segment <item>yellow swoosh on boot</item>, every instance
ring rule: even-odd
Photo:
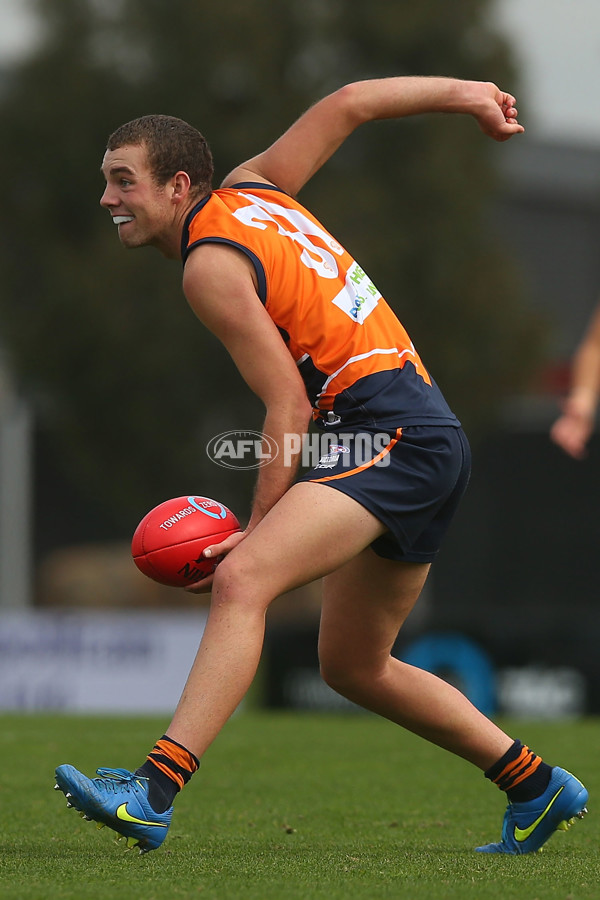
[[[525,829],[520,829],[515,824],[514,831],[514,838],[519,842],[525,841],[533,832],[547,814],[556,800],[564,788],[563,784],[553,797],[545,809],[535,821]]]
[[[126,803],[122,803],[116,810],[116,817],[123,821],[146,826],[161,827],[167,828],[167,824],[142,820],[133,816],[128,813]]]

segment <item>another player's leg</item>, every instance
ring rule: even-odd
[[[370,548],[325,579],[319,648],[323,676],[332,687],[350,699],[473,763],[505,792],[509,801],[500,842],[477,848],[480,852],[522,854],[538,850],[557,828],[565,828],[586,811],[587,791],[576,778],[558,767],[552,768],[533,752],[507,735],[479,711],[455,688],[431,674],[401,662],[390,655],[399,630],[416,601],[427,575],[428,565],[396,562],[376,557]]]
[[[153,849],[162,842],[171,817],[173,798],[197,768],[199,759],[243,699],[255,675],[263,645],[266,609],[274,598],[291,589],[315,579],[344,564],[384,532],[382,524],[360,504],[346,495],[319,485],[301,483],[292,487],[254,530],[218,567],[213,587],[210,612],[202,641],[170,727],[135,773],[119,770],[98,770],[98,778],[90,779],[69,765],[57,768],[57,785],[67,796],[68,802],[89,818],[107,824],[123,835],[137,839],[141,850]]]

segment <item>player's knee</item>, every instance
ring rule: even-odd
[[[346,648],[344,652],[329,652],[321,650],[319,656],[320,670],[321,676],[328,686],[341,695],[358,703],[362,703],[366,695],[371,692],[373,687],[385,674],[378,659],[358,658]]]
[[[273,598],[270,593],[269,586],[260,575],[251,559],[238,558],[234,555],[227,555],[218,566],[214,576],[212,594],[212,603],[226,604],[231,606],[267,608]]]
[[[358,674],[350,660],[346,657],[341,655],[324,653],[321,651],[319,660],[321,676],[327,685],[343,696],[347,696],[355,690],[355,686],[358,679]]]

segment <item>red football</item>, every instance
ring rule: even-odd
[[[230,535],[241,530],[238,519],[230,510],[217,501],[201,496],[185,496],[168,500],[155,507],[141,520],[134,533],[132,541],[132,553],[134,561],[140,571],[157,582],[176,587],[185,587],[201,580],[212,573],[219,562],[219,558],[203,558],[202,553],[207,546],[223,541]]]

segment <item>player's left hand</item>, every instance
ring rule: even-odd
[[[243,540],[248,531],[240,531],[229,535],[225,540],[218,544],[211,545],[203,550],[203,555],[207,558],[218,558],[220,563],[220,560],[230,552]],[[214,578],[214,573],[213,573],[200,581],[185,587],[184,590],[193,593],[207,593],[211,591]]]
[[[494,83],[480,83],[481,91],[481,97],[473,114],[481,129],[484,133],[496,141],[503,142],[511,138],[516,134],[523,133],[525,129],[518,121],[518,112],[515,105],[516,99],[511,94],[501,91]]]

